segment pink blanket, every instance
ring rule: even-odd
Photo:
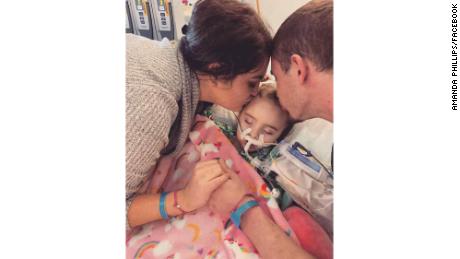
[[[172,218],[168,221],[160,220],[144,225],[128,235],[127,242],[127,258],[259,258],[257,251],[242,231],[238,229],[232,224],[225,229],[226,219],[221,218],[206,206],[193,212],[177,217]],[[191,176],[195,164],[199,161],[204,161],[216,158],[223,158],[228,166],[237,173],[246,184],[249,190],[254,194],[263,210],[291,237],[298,243],[297,238],[284,217],[269,189],[253,167],[244,160],[226,137],[212,121],[202,116],[197,116],[195,126],[189,136],[190,140],[176,157],[165,156],[159,162],[149,186],[145,191],[157,193],[163,191],[169,192],[184,188]]]

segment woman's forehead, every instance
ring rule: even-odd
[[[245,75],[251,80],[252,79],[261,81],[264,77],[265,75],[265,71],[266,73],[265,69],[261,69],[253,71],[252,71]]]
[[[267,72],[268,62],[268,60],[261,64],[256,68],[255,69],[248,72],[247,75],[250,77],[256,77],[261,80],[262,80]]]

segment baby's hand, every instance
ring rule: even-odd
[[[210,161],[198,162],[194,169],[192,178],[182,192],[183,196],[181,205],[185,211],[192,211],[200,208],[204,206],[208,201],[212,192],[220,186],[230,178],[228,172],[222,169],[219,162],[216,160],[208,160]]]
[[[209,201],[209,205],[211,209],[215,212],[219,214],[224,218],[228,218],[231,212],[235,207],[242,197],[248,193],[248,191],[245,185],[241,180],[238,175],[228,168],[223,160],[219,161],[220,165],[225,172],[230,176],[230,180],[226,181],[218,188],[213,192]]]

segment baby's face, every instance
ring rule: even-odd
[[[272,100],[262,97],[256,97],[251,101],[239,115],[239,120],[241,128],[237,131],[237,138],[243,148],[247,142],[243,137],[241,132],[248,128],[251,128],[250,136],[255,139],[259,139],[259,135],[263,134],[265,143],[275,143],[288,124],[288,116],[286,112],[281,110]],[[257,150],[259,148],[251,144],[249,151]]]

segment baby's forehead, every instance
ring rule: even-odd
[[[283,111],[283,110],[280,105],[277,104],[276,101],[271,99],[271,98],[263,96],[256,96],[244,107],[242,111],[257,109],[262,108],[267,108],[268,106],[272,108],[274,108],[278,110]]]
[[[263,97],[255,97],[241,112],[257,119],[263,119],[272,121],[277,120],[284,120],[287,124],[289,116],[287,112],[274,102],[276,101]]]

